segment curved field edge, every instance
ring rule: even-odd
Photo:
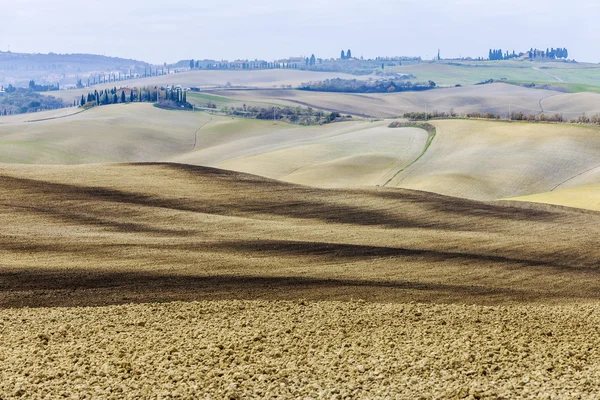
[[[392,128],[403,128],[412,127],[422,129],[426,131],[428,135],[427,141],[422,151],[418,157],[409,164],[403,168],[399,170],[390,178],[381,186],[386,186],[395,178],[401,173],[410,167],[421,159],[425,154],[429,148],[435,138],[436,134],[436,130],[435,126],[429,124],[417,123],[396,123],[392,122],[389,127]]]

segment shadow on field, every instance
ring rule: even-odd
[[[121,304],[178,301],[251,299],[274,300],[293,300],[304,299],[316,301],[346,301],[357,299],[378,302],[406,302],[410,301],[491,304],[528,302],[562,298],[561,294],[507,289],[496,289],[480,286],[433,284],[397,280],[385,281],[326,279],[299,277],[234,276],[224,275],[202,276],[188,276],[144,273],[81,271],[29,271],[0,272],[0,308],[27,307],[52,307],[97,306]],[[581,299],[600,299],[599,291],[595,296],[579,295]]]
[[[317,190],[278,183],[279,182],[249,178],[245,180],[232,173],[231,180],[235,182],[236,190],[232,191],[229,182],[212,182],[212,186],[199,185],[194,198],[177,199],[154,195],[141,194],[103,187],[89,187],[6,176],[0,176],[0,187],[11,192],[12,202],[5,205],[18,211],[35,213],[55,218],[63,222],[96,225],[102,224],[119,231],[126,231],[155,233],[150,228],[133,224],[122,224],[106,219],[107,216],[120,217],[118,208],[111,210],[105,206],[128,205],[167,209],[182,212],[190,212],[228,216],[254,217],[258,219],[267,218],[286,218],[311,219],[323,222],[367,226],[381,226],[389,228],[425,228],[439,230],[456,230],[452,222],[430,221],[425,218],[416,218],[412,215],[391,211],[400,204],[387,204],[389,210],[380,210],[369,207],[354,206],[331,201],[326,190]],[[65,207],[67,202],[77,205],[86,203],[85,214],[74,212],[75,208]],[[217,169],[215,174],[228,176]],[[20,192],[22,201],[15,201]],[[207,180],[207,173],[203,173],[202,178]],[[37,199],[43,198],[43,202]]]

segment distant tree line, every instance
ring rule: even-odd
[[[564,48],[552,48],[548,49],[548,47],[545,52],[543,50],[539,50],[531,48],[529,52],[529,59],[535,59],[539,57],[541,58],[556,59],[567,59],[569,55],[568,49]]]
[[[68,106],[64,101],[52,96],[42,95],[29,88],[16,88],[10,84],[9,86],[4,94],[0,96],[0,115],[9,115],[26,113],[63,108]]]
[[[40,85],[36,84],[34,80],[30,80],[29,83],[29,88],[32,90],[40,92],[53,91],[58,91],[60,88],[59,84],[55,85],[57,86],[51,85]]]
[[[146,102],[156,103],[160,106],[167,108],[176,107],[192,108],[191,104],[187,102],[187,93],[180,89],[161,88],[149,86],[131,89],[127,88],[117,89],[116,87],[99,91],[89,92],[86,97],[83,94],[78,104],[82,107],[88,108],[98,106],[123,103]]]
[[[550,48],[545,51],[531,48],[527,54],[522,52],[517,54],[514,50],[510,54],[508,51],[504,52],[500,49],[490,49],[489,52],[488,58],[493,61],[500,60],[508,60],[516,58],[520,58],[527,55],[531,59],[543,58],[552,59],[567,59],[569,55],[567,48]]]
[[[513,49],[513,53],[509,53],[508,51],[504,52],[500,49],[495,50],[491,49],[489,51],[489,60],[493,61],[500,60],[508,60],[516,58],[521,57],[525,54],[521,53],[517,54]]]
[[[409,81],[402,81],[386,79],[384,80],[372,80],[368,81],[360,80],[350,80],[337,78],[323,81],[304,83],[299,87],[299,90],[329,92],[356,93],[388,93],[410,91],[422,91],[436,88],[435,82],[431,81],[424,83],[413,83]]]
[[[406,113],[402,116],[412,121],[425,121],[439,119],[450,119],[455,118],[501,120],[531,122],[566,123],[593,125],[600,125],[600,113],[588,118],[585,113],[577,118],[569,120],[565,118],[562,114],[556,113],[547,116],[545,113],[533,114],[528,114],[518,111],[512,112],[508,115],[503,116],[499,114],[490,112],[485,113],[477,112],[473,112],[462,114],[458,114],[451,110],[448,112],[440,112],[436,111],[428,112],[416,112]]]
[[[205,106],[208,111],[220,114],[252,119],[279,121],[301,125],[318,125],[352,119],[352,116],[343,116],[338,112],[326,112],[319,110],[314,110],[310,107],[305,108],[301,107],[272,107],[268,108],[255,106],[248,106],[245,104],[241,107],[224,107],[221,109],[217,109],[216,105],[209,100]]]
[[[411,121],[407,122],[397,121],[393,121],[387,126],[390,128],[420,128],[425,130],[431,135],[436,135],[436,130],[435,126],[425,122],[417,122]]]

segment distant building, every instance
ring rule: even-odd
[[[0,85],[0,94],[4,94],[6,92],[3,86]]]
[[[126,96],[130,96],[130,94],[132,91],[134,95],[137,95],[137,90],[136,88],[122,87],[118,89],[117,88],[117,93],[119,93],[119,94],[124,91]]]

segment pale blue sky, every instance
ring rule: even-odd
[[[486,56],[490,47],[521,51],[534,47],[568,47],[571,56],[581,61],[600,62],[599,28],[595,21],[600,15],[600,5],[594,0],[495,0],[352,0],[338,1],[316,0],[261,0],[247,1],[235,0],[217,1],[195,0],[113,0],[93,1],[71,0],[3,0],[7,5],[0,10],[0,50],[6,51],[9,45],[14,52],[96,53],[137,59],[158,63],[194,58],[232,59],[237,57],[271,59],[315,53],[319,57],[338,57],[341,49],[351,48],[355,56],[404,55],[433,56],[440,47],[443,56]]]

